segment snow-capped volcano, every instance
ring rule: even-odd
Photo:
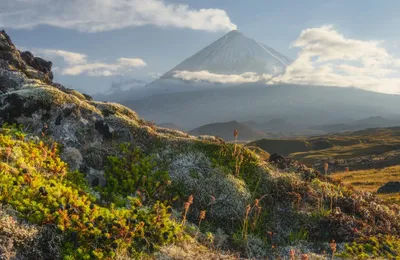
[[[138,100],[149,96],[209,89],[213,89],[236,86],[246,83],[266,82],[272,77],[284,72],[287,66],[291,64],[292,60],[266,45],[248,37],[244,36],[241,32],[235,30],[230,32],[184,61],[144,88],[136,90],[130,95],[125,97],[125,101]]]
[[[232,75],[241,75],[246,73],[275,75],[283,72],[292,61],[291,59],[281,54],[275,50],[253,39],[244,36],[241,32],[235,30],[230,32],[194,55],[184,61],[161,77],[163,79],[173,78],[176,73],[180,71],[187,71],[191,72],[206,71],[213,74]]]
[[[353,88],[328,87],[287,84],[266,84],[270,79],[267,75],[273,76],[285,71],[292,61],[283,55],[261,43],[247,37],[237,31],[232,31],[196,54],[184,61],[157,80],[144,87],[141,92],[137,91],[125,99],[122,103],[136,111],[145,118],[157,122],[171,122],[185,129],[191,129],[210,123],[253,120],[257,122],[267,122],[275,118],[284,118],[285,122],[284,129],[294,130],[298,126],[305,127],[306,133],[310,133],[308,127],[314,125],[331,124],[345,121],[350,118],[359,119],[377,114],[392,118],[398,115],[400,97],[396,95],[391,96]],[[275,128],[264,130],[281,131]]]

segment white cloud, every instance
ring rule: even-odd
[[[302,84],[325,85],[347,87],[356,87],[379,92],[400,94],[400,60],[390,55],[382,45],[382,41],[365,41],[347,38],[342,35],[331,26],[323,26],[318,28],[311,28],[302,31],[298,39],[293,43],[293,47],[301,48],[297,59],[288,67],[283,75],[274,78],[268,83],[287,83]]]
[[[66,65],[62,67],[58,66],[52,70],[58,72],[63,75],[77,76],[83,74],[90,76],[105,76],[122,75],[127,72],[131,71],[132,68],[138,68],[142,67],[147,66],[146,62],[141,59],[137,58],[127,58],[123,57],[119,58],[113,63],[96,62],[88,61],[87,55],[63,50],[43,49],[35,49],[30,49],[34,54],[53,61],[57,62],[57,58],[61,58]],[[57,65],[62,65],[58,63],[57,63]],[[22,48],[25,50],[27,48]]]
[[[266,74],[260,75],[253,72],[249,72],[241,74],[232,74],[228,75],[211,73],[207,71],[175,71],[173,77],[176,78],[191,81],[205,81],[213,83],[225,83],[223,84],[230,83],[250,83],[269,79],[273,76]]]
[[[86,74],[90,76],[104,76],[123,75],[125,71],[130,71],[131,68],[143,67],[147,65],[142,59],[138,59],[119,58],[116,63],[90,63],[73,66],[63,69],[61,73],[64,75],[69,75],[74,76],[82,74]]]
[[[114,64],[98,63],[90,63],[86,64],[83,64],[70,67],[64,68],[61,73],[64,75],[77,76],[75,75],[85,74],[85,73],[91,76],[109,76],[113,75],[112,71],[116,71],[118,66]]]
[[[229,17],[225,11],[220,9],[192,9],[188,5],[167,3],[163,0],[50,0],[1,0],[0,9],[0,27],[11,28],[31,28],[40,25],[47,25],[64,28],[72,29],[84,32],[97,32],[146,25],[154,25],[160,27],[170,27],[187,28],[196,30],[215,31],[226,31],[236,29],[236,25],[232,23]]]
[[[61,50],[45,49],[33,49],[32,51],[36,53],[37,55],[41,55],[46,57],[49,59],[53,59],[57,57],[61,57],[66,63],[70,65],[79,64],[83,64],[87,62],[87,55],[78,53]]]
[[[121,58],[120,57],[117,61],[121,66],[134,67],[141,67],[146,66],[146,63],[141,59],[122,58]]]

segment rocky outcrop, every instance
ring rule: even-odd
[[[378,189],[377,193],[381,194],[390,193],[400,193],[400,181],[392,181],[394,182],[389,182],[385,184],[381,187]]]
[[[21,57],[25,62],[27,65],[47,75],[50,80],[53,80],[53,75],[51,71],[52,66],[52,62],[51,61],[47,61],[39,57],[34,57],[32,53],[28,51],[26,51],[20,53]]]
[[[216,138],[204,136],[194,137],[182,132],[158,127],[142,119],[133,111],[119,104],[103,102],[95,102],[91,97],[53,82],[51,69],[52,63],[34,56],[29,52],[19,52],[5,32],[1,30],[0,35],[0,125],[7,123],[22,124],[31,134],[50,138],[62,145],[61,158],[67,162],[71,170],[79,170],[85,173],[92,184],[102,184],[104,164],[108,155],[115,153],[119,144],[127,142],[144,150],[162,154],[162,151],[172,151],[169,147],[177,145],[189,146],[197,141],[219,143],[223,141]]]
[[[36,79],[44,82],[48,84],[52,84],[53,75],[51,71],[52,63],[44,60],[38,57],[34,57],[30,52],[22,52],[18,51],[8,35],[4,31],[0,31],[0,68],[5,69],[11,71],[16,71],[21,72],[29,78],[32,79]],[[0,87],[0,91],[5,92],[1,87],[5,85],[4,80],[4,76],[0,75]]]

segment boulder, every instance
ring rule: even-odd
[[[49,79],[53,80],[53,74],[51,71],[52,67],[52,63],[51,61],[47,61],[39,57],[34,57],[34,56],[31,52],[27,51],[20,53],[21,57],[25,62],[26,64],[39,71],[44,73],[45,74],[49,77]]]
[[[270,155],[269,160],[269,162],[275,163],[279,163],[286,160],[285,159],[283,156],[282,156],[276,153],[272,153],[274,154]]]
[[[393,182],[388,182],[382,186],[378,189],[377,193],[381,194],[390,193],[400,193],[400,181],[391,181]]]

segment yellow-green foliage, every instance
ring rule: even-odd
[[[344,184],[353,186],[355,189],[369,192],[376,193],[378,189],[386,183],[392,181],[398,181],[400,178],[400,166],[394,166],[381,169],[374,169],[354,171],[336,173],[331,175],[331,178],[335,180],[340,180]],[[386,200],[386,201],[400,204],[400,193],[396,193],[394,194],[378,194],[379,198]]]
[[[270,154],[262,149],[258,147],[254,146],[246,146],[246,148],[250,150],[260,157],[260,159],[264,161],[268,161],[270,157]]]
[[[369,259],[373,258],[394,259],[400,259],[400,240],[393,236],[380,236],[374,237],[362,238],[355,242],[345,245],[345,249],[342,253],[337,255],[341,257],[355,259]]]
[[[156,169],[156,163],[150,158],[144,155],[139,148],[134,148],[127,144],[121,144],[118,155],[108,157],[108,163],[105,174],[107,185],[103,190],[103,194],[110,200],[117,200],[121,201],[125,197],[134,195],[136,193],[146,198],[146,202],[152,202],[156,199],[161,199],[169,186],[170,182],[168,172],[160,169]]]
[[[127,206],[122,208],[117,208],[112,204],[96,202],[94,198],[90,193],[80,173],[68,173],[67,165],[58,157],[57,143],[46,144],[42,141],[26,140],[22,132],[13,128],[3,128],[0,132],[0,200],[2,204],[8,204],[19,212],[21,218],[40,225],[55,225],[58,232],[64,234],[63,253],[66,259],[107,259],[114,258],[117,254],[135,257],[150,252],[162,245],[174,241],[181,232],[181,226],[170,218],[170,208],[159,202],[155,202],[151,205],[143,206],[140,197],[130,198]]]

